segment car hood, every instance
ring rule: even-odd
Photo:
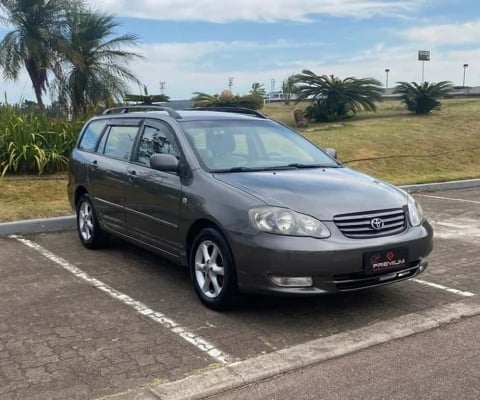
[[[216,179],[246,192],[256,197],[268,205],[288,208],[314,217],[323,220],[332,220],[335,215],[366,211],[380,210],[403,207],[407,202],[405,194],[396,188],[369,176],[344,167],[339,168],[324,168],[271,171],[224,173],[213,175]]]

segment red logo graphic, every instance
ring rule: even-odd
[[[390,261],[391,261],[395,258],[395,254],[392,252],[388,252],[386,255],[387,259]]]
[[[375,264],[381,261],[381,256],[377,254],[377,255],[372,256],[370,260],[371,264]]]

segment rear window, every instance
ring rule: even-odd
[[[88,151],[92,152],[96,150],[97,143],[104,129],[107,124],[108,120],[94,120],[88,124],[84,130],[78,146],[80,150]]]

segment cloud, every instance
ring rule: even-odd
[[[220,0],[136,0],[134,7],[131,0],[105,0],[101,2],[94,0],[87,0],[93,8],[114,13],[121,16],[157,20],[182,21],[202,21],[218,23],[224,23],[236,21],[272,22],[283,21],[309,22],[314,15],[324,15],[340,17],[368,18],[381,15],[402,16],[411,12],[421,6],[422,1],[406,0],[324,0],[320,1],[304,0]]]
[[[166,93],[175,98],[192,98],[192,93],[198,91],[212,93],[219,93],[227,87],[229,77],[234,77],[234,88],[236,92],[247,92],[253,82],[270,83],[272,77],[271,68],[261,71],[257,63],[249,62],[254,54],[262,54],[269,50],[284,50],[298,47],[297,43],[282,40],[268,43],[244,41],[223,42],[219,41],[211,41],[188,43],[167,43],[145,44],[135,50],[145,57],[135,62],[135,73],[140,77],[141,81],[149,87],[149,92],[153,93],[158,91],[160,81],[166,81]],[[232,67],[228,68],[218,62],[218,60],[239,55],[246,60],[241,63],[234,62]],[[275,68],[277,74],[283,79],[295,71],[299,68]],[[312,43],[303,44],[308,48]],[[139,91],[139,88],[131,88],[135,91]],[[272,65],[276,62],[272,59]]]
[[[454,24],[443,24],[411,28],[406,30],[401,33],[402,36],[410,40],[423,43],[439,45],[454,44],[460,44],[477,43],[479,38],[480,24],[480,20]]]
[[[161,62],[167,62],[184,63],[197,61],[208,56],[216,55],[239,54],[259,52],[265,52],[277,50],[284,50],[304,48],[309,50],[313,47],[324,46],[324,43],[307,41],[299,43],[295,41],[285,40],[279,40],[271,42],[239,41],[217,41],[183,42],[157,43],[143,44],[138,47],[127,50],[141,54],[143,57]]]
[[[342,54],[329,54],[327,58],[320,56],[307,58],[302,56],[290,58],[280,62],[273,58],[260,69],[257,63],[233,63],[227,68],[218,64],[218,55],[231,50],[243,49],[245,59],[250,60],[249,52],[256,53],[258,48],[264,48],[261,42],[208,42],[158,44],[144,45],[140,50],[149,57],[135,63],[135,70],[152,93],[159,91],[159,81],[166,81],[165,93],[176,99],[190,98],[193,92],[219,93],[228,87],[228,77],[234,77],[233,92],[243,94],[249,91],[253,82],[262,82],[269,91],[274,78],[277,91],[281,86],[281,82],[292,73],[299,73],[303,69],[309,69],[320,75],[325,74],[333,74],[343,78],[350,76],[360,77],[372,77],[385,83],[385,68],[389,69],[389,87],[399,81],[421,81],[421,64],[417,59],[418,48],[414,42],[392,47],[381,42],[347,57]],[[480,65],[480,48],[467,50],[443,51],[436,49],[432,52],[432,61],[425,63],[425,79],[432,82],[448,80],[456,84],[461,84],[464,62],[470,63],[472,71],[467,71],[467,85],[480,85],[474,78],[473,65]],[[271,46],[295,46],[289,42],[278,42]],[[141,88],[131,88],[139,93]]]
[[[268,91],[272,86],[272,79],[275,79],[275,89],[279,89],[283,80],[293,73],[299,73],[303,69],[309,69],[320,75],[333,74],[342,78],[353,76],[359,78],[368,76],[385,83],[385,68],[389,69],[389,87],[400,81],[421,81],[421,63],[417,61],[418,45],[414,42],[390,46],[381,42],[372,44],[369,48],[350,54],[333,53],[313,55],[307,51],[308,57],[303,52],[280,61],[275,57],[264,57],[264,53],[258,50],[271,46],[273,56],[276,49],[281,53],[288,53],[288,48],[294,48],[296,44],[289,41],[279,41],[267,44],[261,42],[245,41],[224,42],[220,41],[191,42],[144,44],[134,50],[146,56],[139,60],[130,66],[152,94],[160,93],[160,81],[166,81],[165,93],[173,99],[184,99],[191,98],[193,92],[219,93],[228,87],[228,78],[233,77],[233,93],[243,94],[248,93],[253,82],[261,82]],[[466,84],[474,86],[480,84],[475,73],[475,66],[480,65],[480,46],[472,49],[444,50],[432,47],[432,61],[425,63],[425,79],[431,82],[448,80],[458,85],[462,83],[464,62],[470,65],[466,72]],[[17,102],[20,98],[35,99],[28,76],[24,73],[18,84],[4,83],[1,89],[8,92],[10,102]],[[227,65],[219,62],[220,57],[234,54],[240,52],[243,63],[236,59]],[[258,62],[251,62],[253,56],[258,53],[265,62],[260,68]],[[142,87],[131,86],[131,93],[142,93]]]

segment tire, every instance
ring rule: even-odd
[[[190,269],[195,291],[201,302],[209,308],[218,311],[226,310],[231,308],[238,302],[238,293],[236,272],[231,251],[224,237],[215,228],[205,228],[198,234],[193,242],[190,254]]]
[[[77,204],[77,229],[81,243],[88,249],[99,249],[106,246],[108,239],[108,235],[100,229],[95,209],[88,194],[84,194],[79,200]]]

